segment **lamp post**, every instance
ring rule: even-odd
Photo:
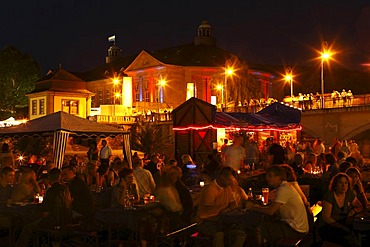
[[[228,99],[227,90],[228,92],[227,87],[227,77],[228,75],[232,75],[233,73],[233,69],[234,68],[230,67],[230,60],[227,60],[225,63],[225,73],[224,78],[225,76],[224,81],[225,79],[224,83],[225,101],[225,109],[227,109]]]
[[[117,78],[114,78],[113,81],[113,88],[114,94],[113,92],[113,97],[114,111],[113,116],[115,116],[116,110],[115,103],[116,105],[116,86],[118,85],[119,81]]]
[[[324,61],[329,59],[330,57],[330,53],[327,51],[328,45],[326,41],[323,41],[322,43],[321,60],[321,108],[323,109],[325,108],[324,91]]]
[[[165,85],[166,85],[166,81],[165,80],[161,78],[158,83],[158,102],[157,102],[158,104],[158,122],[159,120],[160,113],[159,112],[160,111],[161,95],[161,89],[162,91]]]
[[[221,93],[221,99],[220,108],[222,111],[222,106],[224,102],[224,98],[223,95],[224,97],[223,93],[224,95],[223,89],[223,85],[220,84],[216,86],[216,90],[220,91]]]
[[[286,70],[285,80],[289,82],[290,84],[290,95],[292,101],[294,96],[293,91],[293,77],[292,70],[289,66]]]

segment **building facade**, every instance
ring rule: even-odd
[[[53,72],[50,72],[43,78],[36,82],[35,88],[31,93],[27,94],[29,101],[29,116],[30,120],[38,118],[56,112],[61,111],[84,118],[90,115],[91,98],[94,94],[86,89],[86,82],[74,75],[61,68],[60,68]]]

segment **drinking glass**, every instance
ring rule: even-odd
[[[268,204],[269,194],[269,188],[262,188],[263,204],[266,205]]]

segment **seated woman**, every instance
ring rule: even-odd
[[[124,205],[125,198],[127,195],[127,193],[130,198],[134,197],[134,202],[139,202],[140,199],[139,196],[138,190],[136,185],[134,182],[134,174],[132,169],[128,168],[123,168],[119,173],[120,181],[117,185],[113,187],[111,206],[120,206]]]
[[[351,228],[350,228],[353,221],[354,215],[362,210],[362,205],[355,195],[352,190],[349,189],[351,179],[346,173],[339,173],[330,180],[329,190],[324,197],[322,209],[322,218],[318,229],[320,237],[325,241],[333,242],[342,246],[359,246],[359,241],[352,232]]]
[[[199,173],[197,165],[194,163],[190,155],[186,154],[184,156],[183,154],[181,158],[182,162],[182,173],[183,175],[181,179],[186,186],[191,187],[197,185],[199,181]]]
[[[37,193],[40,193],[41,191],[36,179],[36,174],[31,168],[27,167],[23,167],[21,171],[22,177],[21,175],[20,183],[15,186],[15,188],[12,193],[11,197],[11,201],[14,202],[20,202],[31,201]]]
[[[362,205],[364,209],[366,209],[368,204],[368,202],[363,185],[362,184],[362,177],[360,171],[355,167],[349,167],[346,171],[346,173],[352,180],[350,184],[350,187],[354,192],[357,198],[358,198]]]

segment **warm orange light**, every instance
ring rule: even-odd
[[[121,95],[118,91],[117,93],[116,91],[115,96],[117,98],[121,97]]]
[[[285,80],[289,82],[293,79],[293,76],[291,74],[287,74],[286,76],[285,74]]]
[[[113,80],[113,84],[116,85],[119,83],[119,79],[115,78]]]
[[[216,90],[222,90],[222,85],[219,84],[216,86]]]
[[[159,85],[162,87],[166,85],[166,81],[163,79],[162,78],[159,82]]]
[[[332,54],[331,52],[327,51],[322,53],[321,52],[321,57],[323,60],[327,60],[331,58]]]
[[[232,75],[234,72],[235,71],[231,68],[228,68],[226,71],[226,72],[228,75]]]

